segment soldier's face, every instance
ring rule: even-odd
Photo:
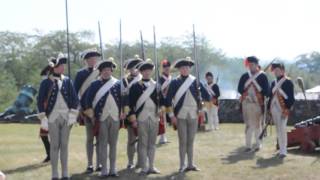
[[[134,76],[138,74],[139,72],[137,69],[133,68],[132,67],[129,71],[131,75],[135,75]]]
[[[190,67],[188,66],[183,66],[179,68],[179,70],[180,74],[184,76],[188,76],[190,72]]]
[[[151,69],[147,69],[142,71],[141,72],[141,73],[144,79],[150,79],[150,78],[152,74],[152,70]]]
[[[112,68],[108,67],[104,68],[103,68],[101,72],[101,75],[102,79],[109,79],[111,77],[112,73]]]
[[[275,68],[273,71],[273,72],[276,77],[280,77],[284,75],[284,70],[283,70],[279,68]]]
[[[64,64],[61,64],[59,65],[53,69],[54,71],[54,73],[59,74],[63,74],[64,72]]]
[[[170,73],[170,66],[166,67],[163,67],[163,73],[167,75],[171,74]]]
[[[254,73],[257,72],[258,68],[258,64],[254,63],[249,63],[248,65],[250,72]]]
[[[206,76],[206,79],[208,83],[212,83],[213,81],[213,77],[211,76]]]
[[[91,68],[95,66],[97,62],[98,57],[90,57],[90,58],[86,60],[86,62],[89,68],[90,66]]]

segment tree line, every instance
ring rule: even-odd
[[[40,72],[48,63],[47,59],[52,56],[56,56],[60,52],[67,53],[66,35],[65,31],[55,31],[47,33],[36,32],[32,34],[6,31],[1,31],[0,37],[0,113],[14,101],[21,87],[26,84],[31,85],[37,89],[41,80]],[[222,50],[215,48],[209,40],[202,35],[197,37],[197,57],[200,61],[200,75],[203,77],[206,71],[210,71],[219,77],[219,84],[222,89],[236,89],[237,83],[241,74],[245,71],[242,58],[227,57]],[[317,51],[309,54],[303,54],[297,57],[297,61],[287,65],[288,74],[293,78],[301,75],[305,80],[306,87],[309,88],[320,83],[316,75],[320,73],[320,55]],[[179,37],[167,37],[162,39],[157,46],[158,60],[167,59],[172,62],[177,59],[192,55],[193,48],[192,35],[187,33]],[[84,66],[84,62],[81,59],[81,53],[88,48],[95,48],[99,49],[98,43],[94,42],[95,33],[89,31],[82,31],[70,33],[70,50],[71,74],[73,78],[77,70]],[[125,42],[122,44],[123,50],[123,59],[133,58],[135,54],[141,54],[141,43],[137,41],[135,42]],[[104,54],[106,58],[113,57],[118,65],[119,63],[119,45],[117,41],[113,43],[103,43]],[[147,58],[153,58],[153,42],[144,41],[145,51]],[[119,73],[117,69],[114,75],[118,77]]]

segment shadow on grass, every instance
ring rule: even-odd
[[[280,159],[279,157],[275,156],[268,158],[263,158],[261,157],[257,159],[256,165],[258,165],[253,169],[266,168],[273,167],[283,164],[284,160],[285,159]]]
[[[313,165],[317,163],[320,163],[320,150],[318,147],[315,151],[311,152],[304,152],[298,148],[290,148],[289,150],[288,148],[288,153],[299,156],[311,157],[315,157],[316,159],[310,164]]]
[[[21,173],[34,170],[50,165],[49,163],[34,163],[36,164],[31,164],[15,168],[14,169],[4,170],[3,173],[7,175],[11,174],[20,173]]]
[[[320,153],[320,149],[316,149],[315,151],[311,152],[305,152],[301,150],[298,148],[290,148],[289,150],[288,148],[288,153],[301,156],[315,157],[319,157]]]
[[[82,174],[73,174],[70,179],[73,180],[93,180],[108,179],[125,180],[129,180],[127,179],[134,180],[168,180],[166,179],[175,180],[184,180],[185,178],[185,173],[180,173],[176,172],[168,175],[164,175],[160,174],[156,176],[150,176],[152,175],[146,176],[140,176],[137,170],[132,170],[124,169],[118,172],[120,177],[113,177],[101,178],[97,175],[99,174],[91,174],[91,175],[80,173]]]
[[[255,155],[255,152],[250,152],[246,153],[245,150],[247,148],[243,147],[240,147],[231,152],[229,154],[227,157],[222,158],[223,164],[234,164],[239,162],[240,161],[248,160],[253,159],[254,159]]]

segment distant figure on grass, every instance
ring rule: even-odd
[[[161,87],[162,99],[161,97],[162,105],[165,101],[165,99],[167,95],[170,83],[171,83],[172,77],[170,74],[170,70],[171,64],[168,60],[165,59],[161,61],[162,73],[162,74],[159,78]],[[162,117],[162,119],[160,119],[159,130],[159,139],[158,143],[160,144],[164,144],[168,143],[167,137],[166,137],[165,133],[166,129],[167,121],[171,120],[170,119],[167,114],[163,114]]]
[[[207,110],[208,122],[209,130],[213,130],[213,129],[217,130],[219,129],[219,125],[218,108],[218,99],[220,95],[220,92],[219,87],[217,84],[217,82],[214,82],[214,77],[212,73],[211,72],[207,72],[205,76],[205,77],[207,81],[205,85],[206,88],[211,97],[211,102]]]

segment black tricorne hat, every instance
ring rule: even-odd
[[[95,49],[87,49],[89,50],[85,50],[82,54],[82,59],[85,60],[86,60],[92,57],[101,57],[101,53],[99,52]]]
[[[50,59],[49,57],[48,63],[49,61],[49,66],[52,68],[54,68],[62,64],[66,64],[67,62],[67,58],[61,53],[60,53],[57,58],[51,57]]]
[[[143,60],[141,58],[140,59],[138,55],[134,55],[136,56],[132,59],[127,60],[125,63],[125,67],[127,70],[130,69],[135,68],[137,65],[138,64],[142,62]]]
[[[114,69],[116,68],[116,63],[115,65],[114,60],[111,56],[108,60],[104,60],[99,63],[98,67],[97,67],[99,71],[102,71],[103,69],[108,67]]]
[[[185,57],[187,58],[184,58],[176,60],[175,65],[174,63],[174,68],[179,68],[183,66],[187,66],[192,67],[194,65],[194,61],[189,57]]]
[[[153,70],[154,66],[154,65],[151,59],[147,59],[146,61],[143,61],[138,64],[137,64],[136,68],[140,71],[149,70],[147,69],[152,70]]]

